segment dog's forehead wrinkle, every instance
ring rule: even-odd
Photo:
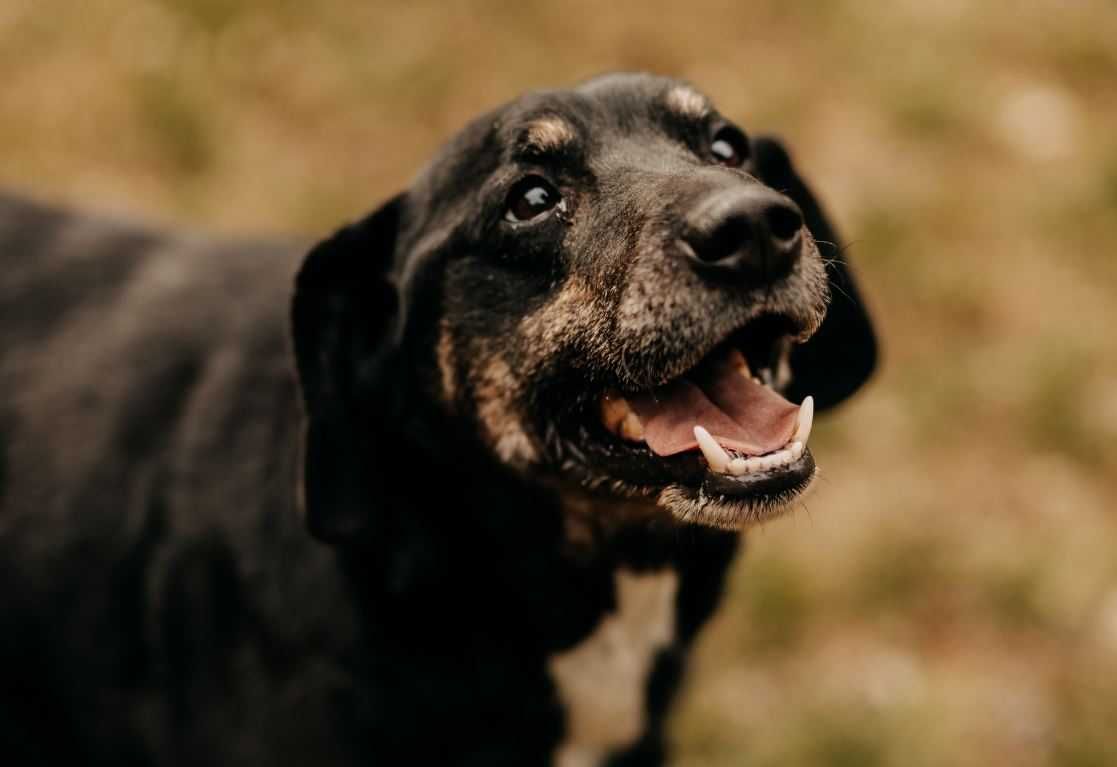
[[[615,182],[617,174],[640,173],[652,174],[645,180],[653,182],[678,175],[697,172],[702,168],[691,150],[678,140],[663,133],[657,126],[647,125],[635,130],[609,137],[611,140],[601,142],[601,149],[592,160],[591,168],[604,180]]]

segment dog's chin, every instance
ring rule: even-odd
[[[698,487],[674,483],[660,490],[656,499],[658,504],[679,521],[732,530],[742,530],[778,518],[794,507],[794,503],[810,488],[817,473],[817,468],[809,451],[805,451],[801,458],[788,466],[740,478],[709,472]]]

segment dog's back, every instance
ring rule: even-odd
[[[235,737],[247,717],[266,718],[284,706],[283,678],[296,678],[299,669],[283,666],[293,642],[304,660],[316,654],[301,631],[332,606],[327,598],[301,599],[300,614],[277,617],[308,579],[329,578],[324,549],[310,545],[293,510],[299,409],[288,349],[286,310],[298,250],[292,246],[248,242],[228,243],[162,233],[106,218],[81,216],[0,195],[0,391],[0,608],[5,628],[0,634],[0,749],[7,764],[111,754],[114,762],[188,762],[204,753],[222,763],[300,762],[299,739],[310,738],[315,755],[322,755],[325,722],[276,715],[267,754]],[[175,732],[176,722],[188,722],[190,731]],[[317,694],[302,681],[300,695]]]

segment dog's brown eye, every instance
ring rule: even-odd
[[[538,176],[529,176],[516,183],[509,194],[505,216],[507,220],[514,222],[523,222],[532,220],[558,205],[561,201],[559,193],[549,182]]]
[[[729,126],[724,126],[715,133],[711,142],[710,150],[716,162],[729,167],[738,167],[742,165],[748,154],[747,139],[737,130]]]

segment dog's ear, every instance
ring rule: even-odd
[[[850,396],[869,378],[877,363],[877,343],[871,321],[861,297],[837,234],[812,192],[796,172],[782,143],[773,137],[758,137],[751,142],[757,175],[766,184],[792,198],[802,210],[806,224],[816,241],[825,263],[830,285],[831,301],[823,324],[810,340],[794,348],[790,359],[793,376],[787,395],[797,402],[807,395],[814,396],[817,409],[824,409],[834,406]]]
[[[390,200],[368,217],[344,228],[310,250],[297,276],[291,314],[296,365],[307,417],[302,489],[306,522],[312,534],[330,543],[348,540],[364,531],[374,498],[378,497],[377,478],[369,469],[376,465],[378,443],[375,434],[378,418],[374,408],[383,402],[379,388],[390,346],[387,342],[398,312],[398,296],[389,275],[405,198],[401,195]]]

